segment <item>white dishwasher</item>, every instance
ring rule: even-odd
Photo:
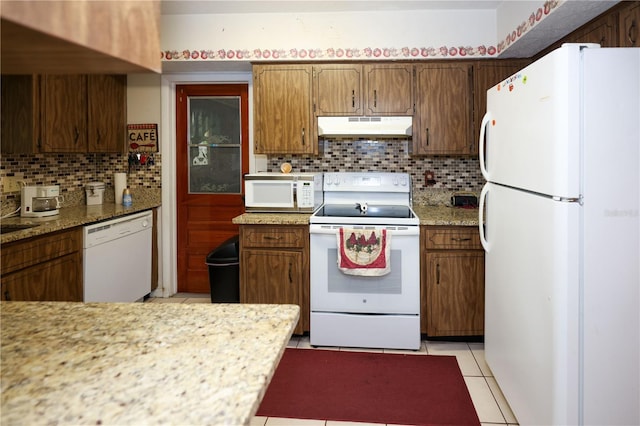
[[[151,269],[153,216],[151,210],[89,225],[84,227],[84,255],[83,262],[84,284],[84,302],[132,302],[140,300],[151,291]]]

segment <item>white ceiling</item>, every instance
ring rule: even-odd
[[[161,0],[161,14],[166,15],[189,14],[224,14],[247,13],[300,13],[329,12],[399,10],[457,9],[473,10],[478,9],[496,9],[502,1],[464,0],[437,1],[433,0],[332,0],[324,1],[308,0],[304,1],[294,0],[231,0]]]

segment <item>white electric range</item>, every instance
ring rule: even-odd
[[[339,172],[324,174],[324,205],[310,217],[311,292],[310,296],[311,308],[310,341],[313,346],[332,346],[409,349],[420,349],[420,288],[419,219],[411,207],[411,176],[405,173],[375,172]]]

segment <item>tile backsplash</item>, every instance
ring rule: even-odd
[[[477,157],[451,157],[447,156],[411,157],[408,149],[410,141],[403,139],[365,140],[333,139],[321,140],[324,153],[318,157],[302,156],[268,156],[268,172],[278,172],[283,161],[291,163],[294,172],[361,171],[405,172],[412,176],[414,201],[423,204],[446,204],[449,200],[452,192],[470,192],[478,195],[484,182]],[[428,170],[435,174],[435,184],[426,185],[425,174]]]
[[[117,172],[128,172],[127,183],[133,190],[140,189],[161,189],[161,157],[160,153],[154,153],[155,165],[133,165],[129,168],[127,154],[27,154],[3,155],[0,161],[0,176],[14,176],[28,185],[60,185],[61,194],[64,198],[64,205],[78,205],[85,203],[85,185],[90,182],[102,182],[106,183],[105,200],[114,199],[113,186],[113,174]],[[20,192],[5,193],[3,188],[1,199],[2,215],[7,214],[19,207],[20,199]]]
[[[278,172],[283,161],[291,163],[295,172],[352,171],[380,171],[405,172],[412,175],[414,203],[427,204],[447,204],[452,192],[468,192],[479,194],[483,184],[478,158],[468,157],[410,157],[408,149],[409,141],[401,139],[368,140],[322,139],[323,154],[315,157],[307,156],[268,156],[268,171]],[[47,154],[3,156],[0,160],[0,176],[15,176],[27,185],[59,185],[66,205],[76,205],[85,203],[84,188],[88,182],[100,181],[106,183],[105,200],[113,199],[113,174],[117,172],[128,172],[127,183],[133,189],[161,189],[161,155],[156,152],[154,166],[133,166],[129,172],[127,154]],[[20,193],[3,193],[1,197],[1,215],[7,214],[19,207]],[[425,174],[428,170],[435,174],[435,184],[427,186],[425,180]]]

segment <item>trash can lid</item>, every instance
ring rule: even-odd
[[[239,260],[239,236],[237,235],[230,238],[222,243],[208,254],[206,258],[206,263],[215,265],[218,264],[222,264],[237,263]]]

